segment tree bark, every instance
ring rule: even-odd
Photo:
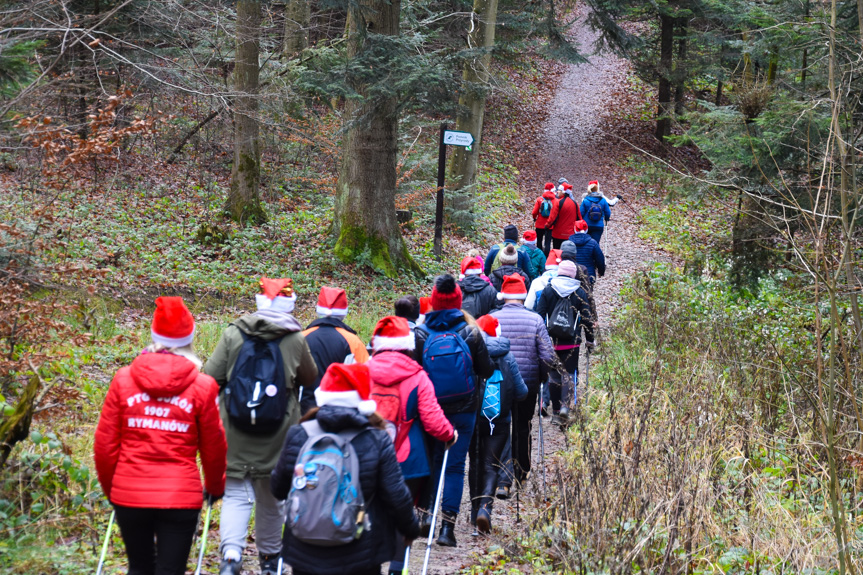
[[[262,223],[266,218],[259,196],[260,170],[260,152],[259,127],[257,119],[259,82],[259,40],[262,11],[260,0],[238,0],[237,5],[237,25],[236,30],[237,42],[234,75],[234,87],[237,94],[234,100],[234,119],[235,137],[234,156],[229,193],[225,211],[236,221],[246,223]]]
[[[454,212],[465,212],[471,209],[474,190],[476,182],[482,132],[491,58],[491,50],[494,46],[498,0],[474,0],[472,19],[472,29],[468,36],[468,48],[474,50],[482,48],[482,52],[465,61],[459,103],[460,108],[465,111],[457,117],[456,130],[469,132],[476,138],[470,150],[463,147],[455,147],[450,161],[449,172],[450,188],[459,192],[453,195],[452,207]],[[456,217],[454,222],[461,226],[461,219]]]
[[[661,33],[660,42],[660,55],[658,99],[657,119],[655,137],[662,141],[670,134],[671,122],[670,116],[672,112],[671,99],[671,89],[672,85],[670,77],[672,72],[674,31],[675,18],[666,14],[660,14]]]
[[[410,256],[404,243],[398,226],[395,209],[398,117],[397,102],[394,97],[364,100],[348,99],[345,105],[345,116],[349,126],[343,139],[340,172],[337,187],[333,231],[336,237],[335,255],[343,261],[361,261],[391,277],[396,276],[399,270],[422,271]],[[374,47],[376,35],[398,36],[401,0],[360,0],[351,4],[348,17],[348,59],[355,59]],[[364,80],[349,77],[348,82],[363,96],[367,95]]]
[[[284,41],[283,51],[286,58],[290,58],[296,56],[309,46],[309,30],[311,14],[310,4],[310,0],[288,0],[285,9],[285,18]]]

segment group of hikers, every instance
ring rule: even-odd
[[[592,181],[580,207],[572,196],[572,188],[563,178],[557,187],[549,183],[533,209],[536,227],[520,237],[514,224],[503,228],[503,241],[490,247],[484,259],[474,249],[463,258],[458,277],[446,273],[435,278],[429,297],[405,296],[394,302],[394,314],[378,320],[368,346],[346,322],[349,301],[343,288],[322,287],[316,306],[317,318],[304,329],[293,314],[297,296],[291,279],[262,278],[254,312],[230,323],[206,364],[194,353],[195,320],[180,297],[158,297],[151,327],[152,343],[112,379],[95,434],[94,455],[99,481],[110,502],[126,548],[130,575],[183,575],[203,505],[222,499],[220,522],[220,575],[240,575],[252,514],[261,574],[275,575],[286,562],[295,574],[380,574],[383,563],[389,563],[389,574],[402,573],[406,551],[415,538],[436,533],[433,517],[439,504],[442,518],[437,544],[454,547],[468,460],[469,520],[476,535],[491,531],[493,503],[523,486],[531,470],[531,424],[538,405],[541,415],[565,424],[576,397],[580,349],[593,350],[596,321],[593,284],[606,270],[599,242],[612,205]],[[585,219],[597,206],[601,212],[600,223]]]

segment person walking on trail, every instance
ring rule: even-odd
[[[453,547],[457,545],[454,529],[463,493],[465,462],[482,396],[481,381],[490,377],[494,371],[483,337],[473,318],[461,311],[462,293],[454,278],[447,273],[436,278],[431,297],[432,311],[426,317],[426,321],[415,330],[416,342],[413,358],[426,370],[434,386],[436,395],[448,420],[459,434],[457,440],[450,450],[447,463],[441,506],[442,524],[438,541],[440,545]],[[436,484],[440,476],[445,445],[435,441],[432,480]],[[433,507],[426,501],[427,508]]]
[[[572,186],[567,182],[563,182],[559,189],[558,199],[556,200],[557,214],[555,218],[552,222],[552,244],[554,249],[560,249],[561,244],[571,235],[576,222],[583,219],[577,203],[572,196]]]
[[[527,290],[520,276],[507,276],[499,296],[504,302],[503,308],[491,314],[500,323],[502,335],[509,340],[510,347],[528,391],[525,397],[516,403],[512,412],[511,450],[513,462],[507,461],[507,471],[499,473],[502,489],[498,496],[503,499],[507,497],[513,482],[522,483],[527,477],[531,469],[531,439],[532,419],[536,408],[539,385],[545,369],[554,365],[556,358],[544,320],[540,316],[526,308],[523,304],[527,296]]]
[[[481,263],[475,257],[465,257],[460,265],[463,278],[457,282],[463,294],[462,309],[468,313],[476,319],[500,307],[501,303],[497,298],[497,291],[493,285],[481,279],[482,269]]]
[[[500,472],[505,466],[503,456],[506,445],[510,438],[511,413],[515,406],[527,396],[528,390],[520,373],[519,367],[510,349],[510,340],[502,335],[500,324],[494,316],[488,315],[477,320],[477,325],[482,329],[491,360],[495,363],[495,372],[485,384],[484,396],[470,448],[469,487],[471,506],[471,523],[482,534],[491,532],[491,514]]]
[[[587,347],[592,348],[594,344],[594,326],[586,292],[575,278],[577,272],[576,263],[565,259],[559,265],[557,277],[553,278],[542,292],[537,308],[537,313],[546,320],[549,334],[552,339],[555,352],[563,368],[563,372],[548,373],[551,380],[550,391],[553,413],[563,421],[568,420],[569,410],[569,396],[571,392],[573,407],[577,401],[576,389],[579,351],[581,340],[581,331],[583,327]]]
[[[588,302],[595,325],[598,325],[598,318],[593,289],[593,285],[586,267],[578,263],[578,254],[577,247],[572,241],[568,240],[561,245],[561,261],[567,260],[576,263],[577,271],[576,278],[584,289],[588,297]]]
[[[588,226],[586,222],[581,221],[576,224],[574,232],[568,239],[576,246],[577,252],[576,259],[577,263],[585,267],[589,276],[591,289],[597,278],[604,276],[606,268],[605,258],[602,250],[597,242],[587,234]]]
[[[531,311],[535,311],[536,305],[539,296],[544,288],[552,278],[557,275],[558,266],[561,260],[561,249],[551,249],[545,263],[545,272],[531,283],[526,300],[524,302],[524,307]]]
[[[545,185],[542,195],[535,200],[535,204],[532,211],[532,217],[534,221],[537,243],[537,247],[541,249],[546,256],[552,247],[551,225],[557,216],[557,206],[555,190],[555,185],[548,181]]]
[[[302,327],[292,314],[296,298],[291,279],[261,279],[261,293],[256,295],[257,312],[240,318],[227,327],[203,371],[214,378],[222,389],[220,407],[227,438],[227,480],[220,521],[220,575],[239,575],[247,538],[248,526],[253,510],[255,517],[255,537],[262,575],[276,575],[285,511],[283,503],[274,498],[270,489],[270,475],[276,464],[287,430],[301,417],[296,388],[303,387],[310,393],[318,374],[316,364],[301,332]]]
[[[393,439],[396,455],[403,476],[415,502],[431,472],[425,445],[425,433],[448,445],[455,444],[457,434],[438,403],[433,385],[426,373],[412,357],[416,342],[404,319],[389,316],[381,319],[375,326],[372,338],[373,356],[367,363],[372,382],[371,397],[376,401],[378,414],[384,419]],[[401,575],[405,550],[403,538],[396,538],[395,552],[390,561],[389,570],[390,575]]]
[[[537,234],[532,230],[526,230],[522,239],[522,245],[519,249],[528,255],[531,261],[533,271],[533,275],[529,278],[532,281],[543,274],[545,270],[546,255],[542,250],[537,247]]]
[[[494,270],[491,276],[492,284],[495,290],[499,291],[503,283],[503,278],[508,275],[518,275],[522,277],[526,285],[529,285],[531,281],[529,275],[516,265],[518,256],[525,254],[518,251],[514,244],[507,244],[501,251],[498,258],[501,266]]]
[[[364,363],[369,357],[366,347],[353,329],[343,322],[348,312],[348,303],[345,290],[326,286],[321,288],[316,308],[317,319],[310,323],[302,333],[315,360],[319,374],[314,387],[318,385],[327,368],[333,363]],[[301,400],[301,410],[303,414],[315,406],[314,393],[304,393]]]
[[[394,558],[397,535],[409,542],[419,535],[419,526],[410,492],[404,482],[393,443],[371,397],[372,382],[369,367],[364,364],[336,364],[330,365],[315,392],[317,406],[304,416],[302,424],[290,428],[271,480],[272,494],[278,500],[288,499],[288,517],[284,528],[283,559],[291,566],[293,575],[372,575],[380,575],[382,564]],[[329,472],[333,457],[347,469],[356,464],[357,478],[349,472],[341,484]],[[348,536],[335,540],[330,534],[346,523],[351,527]],[[333,437],[345,442],[342,450],[322,449],[334,443]],[[336,524],[336,511],[353,512]],[[341,504],[345,497],[342,490],[352,493],[351,505]],[[363,504],[359,511],[352,504],[358,500]],[[326,496],[328,506],[318,500]]]
[[[484,274],[490,278],[492,277],[492,272],[502,265],[499,259],[500,253],[506,245],[512,245],[516,248],[519,237],[518,229],[515,225],[509,224],[503,228],[504,240],[502,243],[493,245],[489,250],[484,263]],[[530,259],[525,253],[518,252],[516,266],[529,278],[533,274]]]
[[[472,258],[477,260],[480,265],[479,267],[480,271],[479,277],[484,281],[490,284],[492,283],[489,277],[483,273],[484,263],[484,259],[479,255],[479,251],[475,248],[471,248],[467,253],[466,258]],[[458,280],[464,279],[466,262],[467,260],[463,258],[461,265],[461,272],[459,276]]]
[[[409,327],[411,334],[413,334],[420,316],[420,303],[418,298],[413,295],[400,297],[394,304],[394,315],[405,319]]]
[[[598,181],[591,181],[588,185],[588,193],[584,198],[581,204],[581,212],[588,226],[587,233],[599,244],[605,227],[611,216],[610,204],[599,191],[599,185]]]
[[[226,440],[217,405],[218,386],[212,377],[198,373],[201,364],[191,347],[195,329],[194,319],[180,297],[158,297],[151,327],[152,343],[126,367],[117,372],[109,387],[94,436],[94,458],[98,478],[104,493],[113,506],[128,558],[129,573],[141,574],[184,575],[203,500],[208,494],[212,501],[221,497],[225,487]],[[203,494],[197,459],[199,452],[204,476]]]

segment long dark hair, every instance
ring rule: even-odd
[[[378,429],[385,430],[385,423],[382,417],[376,412],[368,416],[370,426]],[[320,407],[314,407],[301,417],[298,423],[309,421],[316,418]]]

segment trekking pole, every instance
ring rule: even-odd
[[[445,472],[448,460],[449,448],[446,448],[444,454],[441,469],[441,474],[438,488],[435,499],[433,510],[432,520],[429,532],[422,573],[422,575],[426,575],[430,556],[431,547],[435,529],[437,513],[439,511],[444,483]]]
[[[411,546],[410,544],[407,544],[403,565],[403,568],[401,572],[402,575],[409,575],[409,562]]]
[[[541,380],[540,385],[539,405],[540,403],[539,429],[540,464],[542,468],[543,486],[543,500],[546,501],[546,474],[544,462],[544,437],[541,412],[543,399],[544,384]]]
[[[115,518],[115,510],[112,510],[111,517],[110,515],[109,523],[104,540],[99,561],[97,568],[96,575],[101,575],[105,560],[108,546]]]
[[[199,555],[195,575],[201,575],[202,563],[206,547],[209,526],[213,502],[211,494],[208,498],[207,506],[207,510]]]

